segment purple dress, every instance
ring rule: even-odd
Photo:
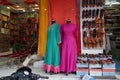
[[[62,41],[61,54],[61,61],[60,68],[61,72],[66,72],[64,73],[69,74],[71,72],[75,72],[76,71],[76,67],[77,53],[77,46],[76,42],[77,32],[77,28],[75,24],[71,23],[70,22],[68,26],[68,23],[66,23],[62,25],[61,28],[61,37]]]

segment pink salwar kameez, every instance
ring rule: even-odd
[[[61,72],[66,72],[64,73],[69,74],[71,72],[75,72],[76,71],[76,67],[77,53],[77,46],[76,42],[77,32],[77,28],[75,24],[71,23],[67,24],[69,23],[66,23],[62,25],[61,28],[61,37],[62,41],[61,52],[61,61],[60,68]]]

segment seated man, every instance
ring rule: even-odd
[[[32,45],[30,49],[30,53],[24,61],[18,68],[20,68],[28,65],[31,60],[40,60],[40,56],[37,54],[38,44],[37,46],[37,41],[35,41]]]

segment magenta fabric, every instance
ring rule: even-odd
[[[75,72],[76,71],[76,67],[77,53],[77,47],[76,40],[76,36],[78,36],[77,33],[78,35],[77,31],[78,32],[77,28],[75,24],[71,23],[69,25],[66,23],[62,25],[61,28],[61,37],[62,41],[61,52],[61,61],[60,68],[61,72],[66,72],[64,73],[69,74],[71,72]]]

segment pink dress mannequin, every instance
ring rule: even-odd
[[[76,71],[76,67],[77,53],[77,46],[76,42],[77,32],[77,28],[75,24],[71,23],[71,21],[67,21],[67,23],[63,24],[61,27],[61,37],[62,41],[61,52],[61,61],[60,68],[61,72],[65,72],[67,76],[70,72],[75,72]]]

